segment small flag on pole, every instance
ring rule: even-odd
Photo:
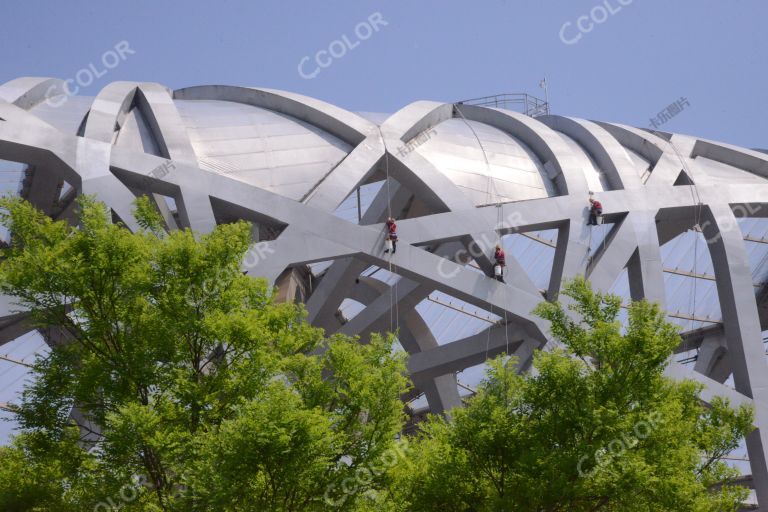
[[[545,78],[540,81],[539,86],[544,89],[546,89],[547,85],[546,80],[546,78]]]

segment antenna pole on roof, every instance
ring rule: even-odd
[[[549,110],[548,87],[546,77],[545,77],[540,81],[539,86],[544,90],[545,100],[545,110],[546,114],[549,114]]]

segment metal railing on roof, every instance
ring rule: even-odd
[[[526,93],[505,93],[495,95],[487,96],[459,101],[456,103],[478,106],[515,110],[532,117],[549,114],[549,105],[547,101],[541,99]]]

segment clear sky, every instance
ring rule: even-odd
[[[423,99],[450,101],[503,92],[541,93],[538,80],[547,76],[553,113],[646,126],[651,118],[683,96],[690,105],[661,128],[751,147],[768,147],[768,67],[766,61],[768,3],[763,0],[571,0],[565,1],[459,0],[231,1],[75,1],[3,0],[0,10],[0,82],[28,74],[70,78],[93,63],[96,70],[103,72],[102,55],[124,39],[135,52],[80,93],[91,94],[113,80],[156,81],[173,88],[214,83],[275,88],[304,93],[356,111],[393,112],[412,101]],[[338,57],[311,79],[302,78],[297,67],[306,55],[305,76],[318,69],[314,56],[345,36],[352,49],[334,45]],[[354,28],[378,12],[382,21],[370,37],[358,38]],[[592,31],[580,33],[577,22],[582,15],[581,26]],[[358,33],[368,36],[365,26]]]

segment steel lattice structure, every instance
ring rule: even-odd
[[[312,323],[331,331],[362,336],[389,329],[396,313],[402,347],[408,352],[411,378],[436,412],[461,404],[455,373],[508,350],[518,356],[524,370],[534,350],[548,345],[547,324],[530,313],[539,301],[556,298],[563,280],[586,274],[595,288],[608,291],[625,272],[631,299],[653,299],[672,312],[662,246],[689,230],[700,229],[706,242],[721,318],[684,333],[685,349],[698,349],[694,366],[670,362],[670,376],[694,379],[705,385],[704,399],[720,396],[755,406],[757,429],[747,439],[752,475],[747,479],[764,508],[768,502],[768,378],[762,333],[766,329],[768,296],[755,280],[739,218],[768,218],[768,154],[684,135],[655,132],[623,125],[550,115],[534,118],[506,110],[423,101],[413,103],[380,121],[311,98],[280,91],[229,86],[199,86],[172,91],[156,83],[117,82],[108,85],[94,98],[67,97],[61,79],[21,78],[0,86],[0,158],[28,165],[22,195],[55,218],[73,220],[73,195],[96,194],[129,229],[138,227],[130,212],[136,195],[152,195],[169,229],[190,228],[202,233],[233,219],[250,219],[261,242],[247,272],[275,282],[284,296],[304,300]],[[417,308],[434,290],[504,319],[461,339],[442,344]],[[528,275],[531,262],[508,252],[506,284],[489,278],[491,246],[499,237],[545,230],[556,232],[551,267],[541,285]],[[386,179],[357,221],[342,218],[336,210],[363,186]],[[607,237],[595,244],[595,230],[586,226],[587,198],[591,189],[603,203]],[[30,330],[5,297],[0,340],[3,344]],[[400,241],[396,256],[383,254],[384,221],[390,209],[398,219]],[[360,311],[348,318],[339,310],[346,299],[360,304]],[[374,267],[386,269],[390,280],[375,279],[366,270]],[[314,273],[308,265],[325,262],[321,272]],[[63,182],[72,187],[70,193],[62,193]]]

